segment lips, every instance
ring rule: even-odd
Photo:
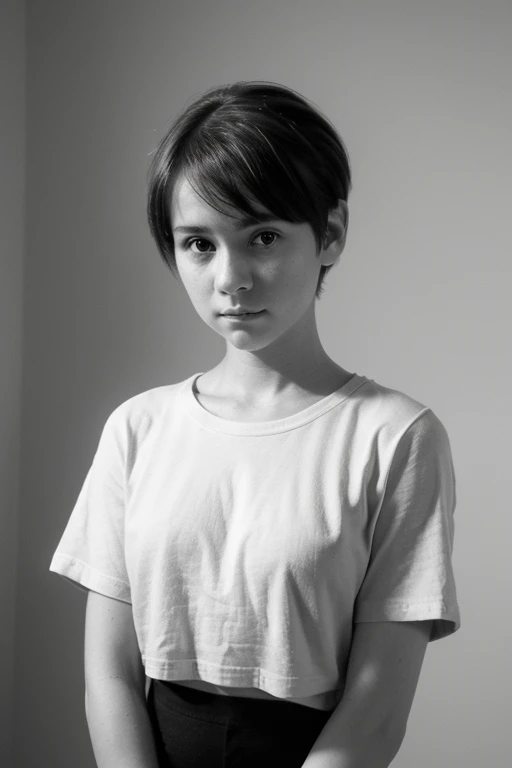
[[[258,314],[262,312],[264,310],[259,310],[261,311],[246,311],[228,312],[222,313],[224,317],[225,316],[234,317],[238,316],[242,316],[252,314]]]

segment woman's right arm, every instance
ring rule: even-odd
[[[89,590],[86,609],[84,661],[85,673],[85,703],[86,717],[94,753],[98,768],[158,768],[159,764],[145,699],[145,675],[133,622],[132,605]]]

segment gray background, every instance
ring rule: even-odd
[[[392,766],[422,768],[508,765],[510,681],[510,408],[510,296],[512,5],[508,0],[397,1],[203,0],[124,2],[116,0],[3,0],[0,12],[1,167],[0,360],[1,443],[0,596],[1,765],[7,768],[91,768],[94,764],[84,713],[83,654],[84,596],[47,569],[89,466],[104,420],[117,403],[147,388],[181,380],[219,362],[225,343],[198,319],[183,290],[160,261],[145,222],[145,178],[151,151],[178,110],[206,88],[238,79],[268,79],[287,84],[311,98],[336,124],[350,149],[354,176],[348,244],[340,262],[330,273],[317,310],[320,335],[329,354],[344,367],[401,390],[429,405],[444,423],[451,439],[458,484],[454,559],[463,625],[454,637],[429,645],[404,744]]]

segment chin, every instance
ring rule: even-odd
[[[265,340],[250,338],[237,338],[233,335],[228,338],[224,337],[227,343],[237,349],[249,352],[255,352],[267,347],[271,342]]]
[[[263,349],[271,345],[274,340],[273,338],[268,338],[267,336],[252,334],[242,330],[226,334],[219,333],[216,329],[217,334],[223,338],[226,342],[228,344],[237,349],[249,352],[255,352]]]

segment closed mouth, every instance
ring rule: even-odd
[[[232,317],[242,317],[257,314],[259,314],[265,310],[262,310],[258,312],[254,312],[234,313],[224,313],[223,316]]]

